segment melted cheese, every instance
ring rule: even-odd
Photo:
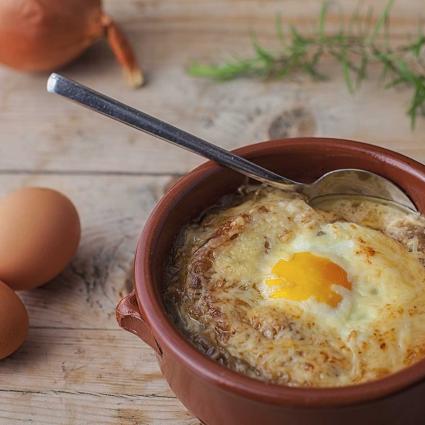
[[[296,386],[339,386],[369,381],[406,367],[425,356],[425,312],[424,219],[405,215],[397,210],[370,202],[343,200],[326,206],[326,211],[313,209],[298,195],[268,188],[262,188],[248,194],[242,203],[207,214],[201,222],[187,227],[182,234],[168,273],[169,286],[166,295],[172,314],[176,316],[178,325],[200,350],[233,369],[262,380]]]

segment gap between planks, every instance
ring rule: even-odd
[[[163,172],[148,172],[126,171],[118,171],[110,170],[112,171],[94,170],[60,170],[56,169],[50,170],[24,169],[4,169],[0,171],[0,175],[33,175],[48,176],[52,175],[65,176],[121,176],[154,177],[180,177],[184,175],[183,173]]]
[[[54,390],[44,390],[39,391],[31,390],[1,389],[0,389],[0,394],[5,393],[27,394],[36,395],[76,395],[83,396],[106,397],[120,398],[131,399],[138,399],[140,398],[149,399],[153,398],[158,399],[164,399],[173,400],[177,398],[174,396],[169,396],[154,394],[128,394],[122,393],[118,394],[112,393],[92,392],[80,391]]]

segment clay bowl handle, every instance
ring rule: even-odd
[[[119,326],[131,333],[135,334],[151,347],[160,355],[162,354],[158,345],[155,340],[147,323],[141,314],[138,305],[135,292],[134,290],[120,301],[116,309],[116,316]]]

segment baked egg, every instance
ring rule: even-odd
[[[310,207],[300,195],[266,187],[247,188],[233,205],[222,206],[205,214],[201,220],[186,227],[176,243],[167,274],[168,286],[165,296],[170,313],[183,333],[201,350],[217,361],[237,371],[265,381],[294,386],[324,387],[348,385],[374,380],[412,364],[425,356],[425,220],[419,216],[410,216],[394,208],[366,200],[336,200],[321,210]]]

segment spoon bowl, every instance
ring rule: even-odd
[[[47,84],[47,90],[51,93],[59,94],[88,108],[113,119],[181,147],[234,170],[260,182],[286,190],[291,190],[303,193],[311,204],[316,205],[332,197],[353,195],[365,197],[397,206],[411,212],[417,212],[416,206],[402,190],[388,179],[368,171],[355,169],[342,169],[333,171],[322,176],[310,185],[294,181],[266,169],[246,159],[184,131],[167,123],[133,108],[65,77],[54,73],[50,75]]]
[[[368,198],[377,202],[394,206],[410,212],[417,212],[416,206],[405,193],[396,185],[389,180],[377,174],[365,170],[355,169],[339,169],[325,174],[311,184],[300,184],[299,190],[306,195],[312,205],[317,206],[337,197],[339,198],[349,196],[351,197]]]

